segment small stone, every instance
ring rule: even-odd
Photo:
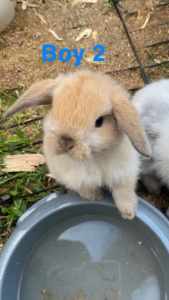
[[[10,198],[11,198],[9,194],[4,194],[6,195],[2,195],[0,198],[0,202],[2,203],[6,203],[9,202]]]
[[[35,40],[39,39],[41,36],[41,35],[38,31],[38,33],[33,34],[32,39]]]

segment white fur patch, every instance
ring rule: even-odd
[[[132,101],[139,113],[144,127],[148,135],[149,139],[152,149],[152,160],[143,160],[142,167],[142,173],[148,175],[157,175],[161,182],[169,187],[169,79],[164,79],[152,83],[148,85],[139,91],[135,94]]]

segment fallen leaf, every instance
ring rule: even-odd
[[[85,3],[94,4],[98,2],[98,0],[75,0],[73,1],[72,2],[72,6],[74,6],[81,3]]]
[[[92,38],[96,41],[98,37],[98,32],[97,31],[93,31],[92,36]]]
[[[38,17],[43,24],[47,25],[47,21],[45,19],[41,14],[36,11],[38,10],[34,10],[35,15]]]
[[[33,191],[28,188],[29,187],[24,187],[24,190],[29,194],[33,194]]]
[[[77,42],[83,39],[84,38],[89,38],[92,33],[92,29],[91,28],[87,28],[85,29],[79,33],[80,34],[76,37],[75,41]]]
[[[34,12],[36,16],[40,19],[41,23],[42,23],[46,25],[48,25],[48,23],[44,17],[40,13],[39,14],[35,8],[34,11]],[[53,29],[49,28],[48,31],[49,32],[51,33],[56,40],[61,41],[64,39],[58,35]]]
[[[23,0],[22,3],[22,7],[21,5],[22,9],[22,10],[26,10],[28,5],[28,2]]]
[[[51,33],[56,40],[61,41],[64,39],[58,35],[54,30],[51,29],[47,30]]]
[[[149,13],[146,18],[143,24],[140,28],[143,29],[145,28],[150,20],[151,14]]]
[[[161,63],[161,61],[160,60],[155,58],[154,61],[156,63]]]
[[[30,172],[35,171],[36,167],[45,163],[45,159],[43,155],[39,154],[18,154],[14,155],[8,155],[6,156],[4,161],[5,167],[2,171],[7,172]]]
[[[32,8],[36,8],[39,6],[36,4],[30,3],[26,0],[17,0],[17,3],[21,3],[21,6],[23,10],[25,10],[29,7]]]

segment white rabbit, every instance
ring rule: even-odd
[[[142,163],[141,172],[143,181],[145,185],[150,192],[159,193],[162,185],[166,185],[169,189],[169,79],[161,79],[163,80],[156,81],[146,86],[134,94],[132,101],[140,115],[141,120],[146,132],[150,142],[152,150],[152,155],[151,159],[147,160],[143,159]]]
[[[44,121],[44,139],[43,147],[49,169],[51,173],[56,180],[70,189],[77,192],[83,197],[89,199],[98,199],[101,187],[106,187],[112,192],[115,202],[123,217],[131,219],[135,216],[137,204],[137,197],[135,193],[135,187],[139,170],[139,163],[140,161],[138,151],[147,156],[150,156],[150,148],[143,129],[141,126],[138,114],[134,107],[129,100],[129,95],[118,83],[112,80],[109,76],[98,72],[94,72],[86,70],[79,70],[77,72],[59,76],[55,79],[44,80],[38,83],[33,84],[7,112],[6,117],[27,107],[45,104],[51,104],[51,108]]]
[[[0,0],[0,32],[4,30],[9,24],[13,19],[15,15],[15,12],[16,0]]]

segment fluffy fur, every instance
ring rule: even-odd
[[[139,171],[139,156],[135,148],[141,153],[147,156],[150,154],[150,149],[143,129],[140,123],[139,116],[134,107],[129,100],[129,96],[122,86],[113,80],[108,76],[98,72],[94,72],[86,70],[78,71],[77,72],[59,76],[54,80],[48,80],[34,85],[7,111],[6,116],[30,106],[44,104],[52,104],[48,114],[44,120],[44,140],[43,147],[49,169],[51,173],[57,181],[63,184],[68,188],[79,193],[82,197],[92,200],[100,198],[100,188],[107,187],[113,194],[115,202],[123,217],[131,219],[135,216],[137,204],[137,197],[135,193],[135,188]],[[39,88],[41,84],[43,89]]]
[[[133,98],[133,103],[138,111],[141,117],[142,123],[149,138],[152,150],[152,158],[148,160],[142,159],[142,165],[141,172],[143,181],[146,186],[150,192],[159,193],[162,185],[166,185],[169,189],[169,79],[164,79],[152,83],[137,92],[136,93]]]

